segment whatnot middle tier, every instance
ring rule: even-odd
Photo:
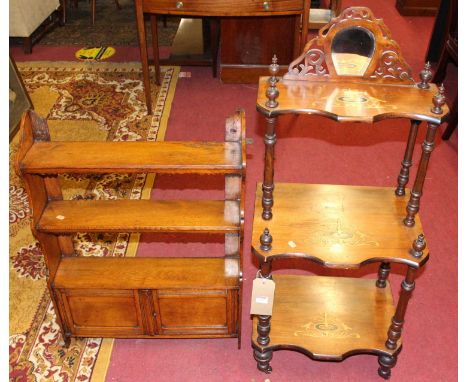
[[[252,241],[252,248],[261,263],[275,258],[288,257],[297,257],[306,258],[324,266],[335,268],[358,268],[362,265],[375,262],[392,262],[403,263],[413,268],[421,267],[430,257],[427,249],[418,253],[410,246],[423,232],[419,216],[415,216],[415,225],[411,228],[402,223],[406,213],[407,196],[395,196],[394,188],[382,187],[282,183],[275,183],[274,213],[271,220],[263,220],[262,215],[262,184],[257,184]],[[259,238],[266,233],[264,229],[268,230],[272,248],[265,250]]]

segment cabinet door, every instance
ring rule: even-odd
[[[237,328],[237,290],[159,290],[153,294],[158,312],[157,324],[160,334],[181,336],[188,335],[235,335]]]
[[[127,290],[111,290],[63,289],[59,291],[61,303],[60,306],[68,328],[74,336],[122,337],[129,337],[143,334],[144,333],[141,315],[139,297],[137,291]]]

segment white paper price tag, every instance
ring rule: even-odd
[[[253,280],[252,294],[251,305],[251,309],[250,314],[259,315],[272,315],[273,304],[275,288],[275,284],[273,280],[264,278],[257,278]]]

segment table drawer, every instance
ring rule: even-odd
[[[303,8],[303,0],[237,0],[231,1],[209,0],[143,0],[143,12],[156,13],[165,14],[163,13],[193,15],[233,16],[252,15],[253,12],[256,15],[296,11],[296,13]]]

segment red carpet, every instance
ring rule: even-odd
[[[242,349],[238,351],[236,339],[203,340],[116,340],[114,346],[106,381],[183,381],[224,382],[283,381],[377,381],[377,357],[364,355],[351,357],[340,363],[314,362],[302,354],[290,351],[275,351],[271,364],[274,372],[268,376],[257,371],[250,344],[251,322],[249,315],[251,284],[257,269],[257,262],[250,252],[254,194],[256,182],[261,181],[263,165],[263,136],[264,120],[255,110],[257,85],[224,85],[212,78],[210,68],[182,68],[192,73],[191,78],[179,78],[165,140],[223,140],[225,118],[239,108],[245,108],[247,119],[247,135],[254,143],[248,146],[247,166],[246,217],[244,251],[244,276]],[[403,334],[403,348],[392,374],[391,381],[457,381],[457,297],[458,155],[458,135],[454,133],[450,141],[441,141],[439,133],[428,171],[420,214],[431,251],[431,258],[416,280],[416,287],[408,308]],[[387,186],[395,186],[404,151],[409,122],[400,120],[381,122],[374,125],[360,124],[339,124],[320,117],[301,116],[297,119],[282,117],[279,121],[275,174],[276,181]],[[395,1],[348,0],[343,5],[366,5],[372,9],[377,17],[383,17],[395,40],[399,42],[415,78],[422,67],[434,18],[401,17],[394,7]],[[222,252],[222,243],[215,238],[209,245],[191,242],[192,238],[187,236],[182,244],[168,244],[172,237],[159,238],[142,236],[139,256],[183,251],[185,255],[208,252],[215,255]],[[218,190],[211,191],[210,186],[221,188],[222,181],[199,179],[186,191],[179,190],[186,182],[186,178],[159,177],[152,197],[173,197],[183,192],[199,197],[211,193],[223,194]],[[276,272],[311,272],[324,274],[323,269],[310,263],[296,261],[296,265],[306,270],[292,269],[291,262],[275,265]],[[395,298],[397,298],[404,271],[403,267],[394,264],[390,279]],[[358,276],[375,278],[377,266],[369,266],[353,273]],[[426,125],[420,128],[414,159],[418,162]],[[42,57],[18,56],[18,60],[46,59]],[[38,56],[45,47],[36,47]]]

